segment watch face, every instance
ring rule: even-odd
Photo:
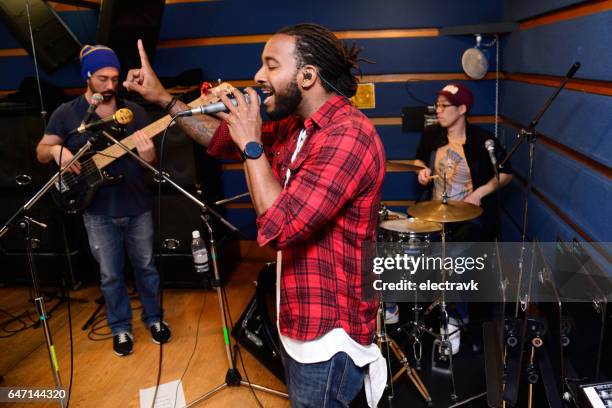
[[[244,156],[247,158],[252,159],[256,159],[260,157],[262,155],[263,151],[263,146],[257,142],[251,141],[246,144],[244,151]]]

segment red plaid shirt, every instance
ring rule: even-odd
[[[377,302],[364,300],[362,294],[361,243],[375,240],[375,232],[385,170],[385,158],[382,144],[372,123],[345,98],[336,95],[303,123],[295,115],[280,121],[263,123],[262,140],[276,179],[283,186],[288,167],[291,171],[291,177],[286,187],[271,207],[257,218],[259,246],[269,245],[283,252],[279,322],[280,330],[283,335],[302,341],[314,340],[335,328],[342,328],[355,340],[364,345],[373,343]],[[208,148],[209,154],[216,156],[239,157],[236,146],[232,143],[227,126],[223,123],[216,132]],[[295,160],[291,162],[301,128],[306,128],[307,137]]]

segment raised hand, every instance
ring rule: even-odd
[[[146,100],[164,106],[173,98],[164,88],[151,66],[143,45],[142,40],[138,39],[137,43],[141,64],[140,69],[132,69],[128,72],[126,80],[123,82],[123,86],[129,91],[134,91],[140,94]]]

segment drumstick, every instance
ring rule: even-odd
[[[440,176],[436,174],[437,175],[434,175],[428,176],[428,180],[437,179],[435,178],[440,178]]]

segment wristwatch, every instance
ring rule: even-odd
[[[251,141],[246,144],[244,149],[241,153],[243,160],[250,159],[256,159],[260,157],[263,153],[264,149],[263,150],[263,145],[259,143],[254,141]]]

